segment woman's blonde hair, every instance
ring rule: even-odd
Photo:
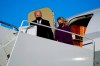
[[[61,17],[60,17],[56,20],[59,21],[57,20],[62,20],[64,24],[64,26],[68,24],[68,22],[65,18]]]

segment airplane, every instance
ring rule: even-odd
[[[100,34],[100,18],[99,20],[100,14],[100,8],[93,10],[68,18],[66,18],[68,21],[68,25],[71,29],[71,32],[64,31],[73,35],[73,44],[75,45],[71,45],[56,41],[40,37],[36,36],[36,27],[34,26],[31,27],[29,24],[31,21],[35,19],[34,15],[34,10],[30,12],[29,12],[28,16],[28,20],[23,20],[21,23],[21,27],[20,25],[19,29],[15,26],[7,23],[5,22],[0,21],[1,26],[0,27],[0,66],[37,66],[100,66],[100,50],[99,46]],[[59,30],[59,29],[55,28],[56,27],[54,23],[55,22],[54,18],[54,14],[52,10],[46,7],[47,8],[44,8],[38,9],[42,11],[43,17],[45,19],[49,20],[51,27],[50,27],[43,25],[40,26],[44,26],[49,28],[52,28],[53,34],[55,30]],[[10,26],[12,28],[5,27],[4,25]],[[60,30],[61,31],[63,31],[64,30]]]

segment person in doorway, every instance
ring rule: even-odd
[[[37,36],[45,38],[52,39],[53,41],[54,38],[53,33],[51,29],[52,28],[43,27],[45,26],[38,25],[31,23],[29,24],[32,25],[36,25],[37,27]],[[44,25],[49,26],[50,26],[50,25],[49,21],[42,18],[42,12],[40,10],[36,10],[34,13],[36,19],[31,22],[33,22]]]
[[[72,39],[72,35],[70,33],[64,32],[57,30],[55,30],[55,40],[61,42],[69,44],[73,44]],[[67,24],[67,19],[66,21],[63,17],[59,17],[57,20],[58,24],[59,24],[58,29],[59,29],[71,32],[70,28]]]

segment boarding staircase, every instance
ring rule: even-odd
[[[7,63],[11,53],[13,46],[14,45],[17,34],[18,29],[16,28],[14,28],[16,27],[12,25],[5,22],[0,21],[0,66],[6,66]]]
[[[33,29],[30,29],[34,27],[30,26],[26,26],[23,24],[29,21],[25,20],[23,20],[21,25],[19,29],[20,29],[19,32],[18,32],[11,30],[10,29],[11,33],[11,36],[9,36],[8,37],[9,29],[2,27],[3,31],[1,32],[4,33],[4,31],[8,31],[6,32],[5,33],[5,37],[7,34],[8,38],[7,40],[6,39],[4,45],[1,45],[1,49],[0,51],[2,50],[1,56],[0,55],[1,59],[3,59],[2,57],[4,57],[4,59],[1,63],[1,66],[6,66],[7,63],[7,66],[94,66],[94,50],[95,52],[94,48],[94,44],[93,40],[90,39],[86,37],[83,37],[83,46],[81,47],[67,44],[60,42],[59,42],[52,40],[36,36],[28,32],[29,31]],[[7,49],[5,48],[8,47],[11,49],[9,53],[6,53],[5,54],[5,50],[3,48]],[[53,27],[50,27],[43,25],[40,26],[46,26],[44,27],[51,28],[57,30],[63,31],[65,30],[61,30]],[[9,54],[11,55],[9,61],[7,61],[8,57],[7,59],[7,55]],[[74,35],[78,35],[70,32],[65,31],[65,32],[70,33]],[[7,41],[11,42],[12,43],[6,43]],[[9,45],[13,46],[12,47],[7,46]],[[88,47],[86,46],[90,45],[90,47]],[[41,24],[36,24],[39,25]],[[8,48],[7,51],[9,50]],[[4,56],[2,55],[5,55],[5,57]],[[80,36],[79,34],[78,36]],[[4,40],[3,38],[2,40]],[[11,52],[12,50],[12,54]],[[6,61],[4,61],[5,59]],[[10,38],[11,37],[11,40]],[[13,47],[13,50],[12,48]]]

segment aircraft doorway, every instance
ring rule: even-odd
[[[74,18],[69,21],[70,24],[69,25],[71,29],[72,32],[78,34],[82,36],[85,36],[86,29],[91,18],[92,18],[93,14],[87,14],[89,15],[85,15],[77,17]],[[74,35],[73,42],[74,45],[82,47],[83,43],[83,38],[79,36]]]

